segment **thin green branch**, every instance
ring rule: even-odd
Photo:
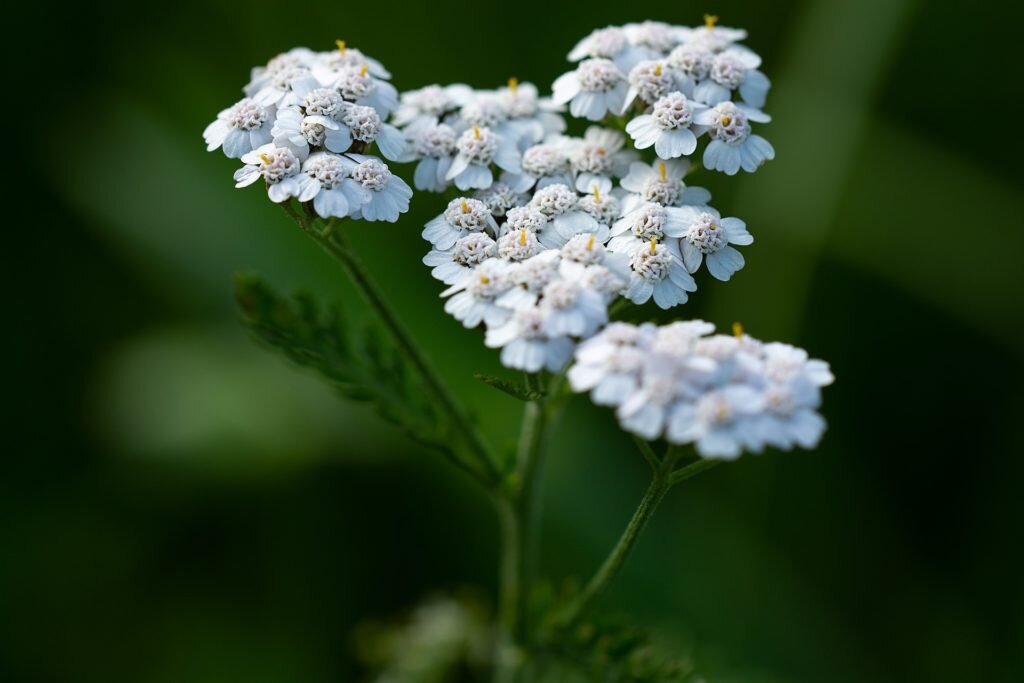
[[[661,461],[647,441],[634,435],[632,438],[634,443],[653,471],[657,472],[661,466]]]
[[[700,460],[674,471],[670,476],[670,484],[674,485],[714,468],[725,462],[720,460],[700,459]]]
[[[354,284],[379,317],[400,350],[413,365],[428,391],[442,406],[459,428],[476,459],[480,477],[490,486],[500,483],[501,473],[496,461],[477,428],[434,370],[426,356],[413,339],[374,282],[358,257],[345,242],[342,232],[335,229],[336,219],[327,220],[319,230],[317,221],[299,212],[288,202],[284,202],[284,208],[303,230],[344,267]]]

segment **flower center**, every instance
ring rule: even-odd
[[[745,114],[731,102],[725,102],[716,107],[716,114],[712,126],[712,135],[718,140],[731,144],[736,144],[745,140],[750,133],[750,126]]]
[[[563,214],[576,205],[577,195],[564,184],[556,183],[545,187],[535,193],[529,204],[549,218]]]
[[[311,115],[334,116],[342,107],[344,103],[343,99],[337,91],[325,88],[318,88],[309,92],[303,100],[302,107],[307,115]]]
[[[701,214],[698,218],[688,229],[685,236],[686,240],[704,254],[714,253],[722,248],[727,242],[725,233],[714,216],[706,212]]]
[[[607,149],[597,144],[590,142],[584,142],[577,151],[572,160],[572,166],[578,172],[582,173],[605,174],[611,170],[612,164],[612,158]]]
[[[279,148],[260,155],[261,162],[259,166],[260,172],[268,183],[275,184],[299,172],[300,168],[300,163],[293,153],[288,148]]]
[[[733,56],[724,53],[717,56],[714,60],[710,73],[711,78],[717,83],[729,89],[734,89],[738,87],[745,73],[746,69],[744,65]]]
[[[318,180],[325,189],[331,189],[342,182],[347,175],[344,167],[338,158],[332,155],[323,155],[307,163],[305,171],[309,176]]]
[[[511,231],[523,230],[523,229],[535,232],[539,231],[547,221],[546,215],[539,210],[531,207],[516,207],[508,210],[506,217],[506,227]]]
[[[554,145],[540,144],[529,148],[523,153],[522,164],[523,170],[530,175],[540,177],[554,174],[563,169],[566,163],[566,158]]]
[[[669,178],[664,175],[662,176],[652,176],[647,179],[642,190],[641,195],[644,200],[650,202],[655,202],[664,205],[670,206],[675,204],[681,196],[683,188],[681,181]]]
[[[352,177],[364,187],[376,192],[381,191],[388,183],[392,174],[386,165],[382,162],[376,159],[369,159],[355,166],[352,172]]]
[[[456,145],[459,152],[469,158],[470,163],[486,165],[491,162],[497,150],[497,137],[487,128],[473,127],[463,133],[459,138]]]
[[[477,265],[495,254],[496,248],[494,240],[483,232],[475,232],[460,239],[456,242],[452,253],[452,261],[464,266],[472,267]]]
[[[279,90],[290,90],[292,81],[309,75],[309,69],[299,66],[293,66],[284,68],[274,74],[272,81],[272,85]]]
[[[539,253],[543,249],[535,234],[531,231],[524,228],[519,230],[508,232],[498,240],[498,252],[501,257],[513,261],[523,261]]]
[[[661,62],[648,61],[639,64],[630,71],[629,78],[630,85],[637,90],[638,96],[644,101],[650,103],[667,94],[672,84],[672,74],[670,70],[663,68]]]
[[[375,140],[381,131],[382,123],[381,118],[373,107],[354,105],[347,108],[342,119],[343,123],[351,129],[352,138],[362,142],[371,142]]]
[[[480,100],[464,105],[460,111],[461,116],[470,126],[483,127],[493,127],[505,120],[507,117],[505,111],[499,102],[489,98]]]
[[[632,233],[638,238],[644,241],[654,240],[660,240],[664,237],[663,228],[665,216],[665,209],[658,203],[648,203],[636,212],[631,229]]]
[[[589,265],[595,264],[601,262],[605,254],[605,250],[604,246],[598,243],[594,235],[590,233],[582,233],[575,236],[566,243],[561,249],[561,253],[564,258],[577,262]]]
[[[704,47],[690,44],[686,44],[676,48],[669,54],[668,63],[673,67],[692,79],[700,81],[708,77],[713,61],[713,53]]]
[[[246,131],[249,131],[260,128],[266,120],[268,115],[266,109],[258,104],[250,98],[244,98],[232,107],[228,116],[228,121],[230,126]]]
[[[651,281],[660,281],[668,277],[670,267],[672,263],[672,255],[664,245],[651,240],[649,247],[640,248],[635,250],[631,258],[631,265],[634,271],[646,280]]]
[[[581,62],[576,72],[581,87],[584,91],[593,92],[606,92],[615,88],[623,80],[623,75],[612,61],[602,58],[593,58]]]
[[[464,230],[475,231],[483,230],[488,224],[489,210],[480,200],[469,198],[458,198],[449,202],[444,215],[447,222],[453,227]]]
[[[355,101],[369,94],[375,87],[375,83],[372,77],[368,75],[365,65],[361,67],[349,66],[343,69],[338,81],[337,86],[338,91],[345,100],[351,101]]]
[[[686,98],[682,93],[673,92],[657,100],[654,104],[652,114],[657,125],[664,130],[670,130],[688,126],[692,121],[692,111],[688,105]]]
[[[326,136],[326,129],[322,124],[311,121],[305,118],[300,125],[300,131],[310,146],[319,146],[324,143]]]

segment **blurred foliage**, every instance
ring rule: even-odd
[[[7,112],[31,133],[13,136],[7,247],[9,386],[13,388],[0,497],[0,681],[120,682],[362,680],[380,669],[359,658],[350,634],[362,622],[386,623],[428,594],[467,584],[492,589],[496,529],[485,500],[365,407],[334,401],[313,380],[252,345],[239,331],[229,281],[237,269],[255,269],[284,291],[303,289],[323,300],[342,300],[350,329],[363,329],[368,318],[338,269],[259,193],[231,190],[232,161],[203,152],[200,132],[216,112],[235,99],[250,67],[293,45],[330,46],[339,36],[384,61],[401,89],[450,80],[491,87],[514,75],[544,87],[567,68],[563,55],[594,26],[649,18],[695,24],[706,10],[747,29],[775,85],[768,107],[778,159],[750,179],[702,178],[722,210],[746,219],[757,239],[745,270],[726,285],[704,282],[683,313],[726,325],[739,318],[754,335],[797,343],[831,362],[839,380],[825,398],[830,430],[819,452],[747,458],[684,485],[667,500],[603,605],[682,643],[709,683],[1014,682],[1024,679],[1024,501],[1018,493],[1024,477],[1024,313],[1021,140],[1011,119],[1024,100],[1014,66],[1023,7],[1009,3],[862,0],[724,1],[644,9],[608,1],[580,5],[437,2],[395,6],[182,0],[169,5],[19,3],[9,9],[12,93],[28,102]],[[545,483],[544,575],[586,576],[614,541],[644,488],[647,468],[606,411],[573,400],[555,436]],[[478,337],[442,314],[417,228],[443,208],[440,198],[418,197],[403,223],[352,229],[351,240],[408,325],[499,447],[515,438],[521,403],[472,377],[506,375]]]

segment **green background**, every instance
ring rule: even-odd
[[[366,314],[341,272],[259,192],[232,190],[233,161],[205,152],[200,132],[219,110],[235,101],[251,67],[296,44],[328,50],[339,37],[386,63],[400,89],[458,81],[491,88],[513,75],[547,89],[575,41],[594,27],[647,18],[695,25],[706,10],[747,29],[775,85],[767,104],[777,159],[753,176],[701,178],[724,213],[744,217],[756,237],[745,269],[729,284],[706,282],[679,315],[745,325],[754,336],[797,343],[831,362],[838,379],[824,397],[830,429],[818,451],[747,457],[674,491],[605,602],[687,643],[710,682],[1007,682],[1024,680],[1024,472],[1021,166],[1019,6],[903,0],[675,3],[244,3],[219,1],[18,7],[8,23],[7,267],[8,421],[0,495],[0,681],[267,682],[359,680],[351,629],[368,619],[390,619],[433,592],[494,584],[496,523],[485,499],[434,455],[412,446],[363,409],[337,402],[319,382],[252,343],[237,322],[231,299],[232,272],[253,269],[284,290],[303,288],[342,302],[355,318]],[[588,576],[618,534],[645,486],[646,466],[607,413],[577,398],[558,429],[545,482],[544,574]],[[396,225],[352,223],[351,238],[410,327],[498,444],[511,444],[519,418],[517,402],[473,381],[473,371],[500,373],[495,354],[444,314],[421,255],[420,226],[443,207],[439,197],[418,193],[411,212]]]

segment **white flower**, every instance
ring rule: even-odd
[[[664,62],[651,60],[639,63],[630,71],[628,76],[629,88],[620,113],[624,113],[637,98],[647,104],[651,104],[671,91],[675,80],[673,71],[665,66]]]
[[[601,228],[594,218],[578,208],[577,194],[566,185],[557,183],[545,186],[535,193],[529,205],[544,215],[553,225],[554,230],[545,230],[539,234],[542,243],[551,248],[561,247],[565,242],[576,234],[599,232]]]
[[[452,296],[445,304],[445,311],[461,322],[467,328],[473,328],[484,322],[488,328],[503,324],[511,314],[510,310],[499,305],[494,301],[512,286],[508,262],[492,258],[484,261],[476,267],[470,277],[466,278],[441,293],[442,297]]]
[[[638,206],[613,224],[610,232],[613,237],[607,246],[613,251],[631,254],[637,249],[646,247],[651,240],[661,241],[668,237],[681,237],[689,226],[693,215],[682,207],[666,207],[654,202],[646,202]]]
[[[474,189],[485,189],[491,185],[494,179],[490,166],[492,162],[504,170],[514,173],[520,172],[519,155],[515,147],[502,139],[489,128],[475,126],[462,133],[456,142],[457,154],[444,178],[453,181],[460,190]]]
[[[700,46],[713,52],[719,52],[734,46],[733,44],[746,38],[747,30],[717,26],[717,17],[705,14],[705,25],[691,30],[685,38],[688,44]]]
[[[302,170],[316,185],[317,191],[313,199],[314,210],[323,218],[336,217],[341,218],[358,213],[361,207],[371,200],[370,191],[352,178],[350,172],[351,164],[337,155],[326,152],[319,152],[312,155],[304,162]]]
[[[421,159],[417,165],[414,174],[414,184],[417,189],[442,193],[449,185],[446,176],[452,162],[455,151],[456,132],[446,124],[427,123],[414,131],[414,151]]]
[[[526,192],[536,185],[540,187],[553,182],[568,184],[572,182],[568,175],[569,161],[563,148],[554,144],[538,144],[530,147],[523,152],[520,173],[507,173],[502,175],[502,182],[507,184],[516,193]]]
[[[266,108],[247,96],[231,107],[220,112],[216,120],[204,130],[203,135],[209,152],[221,147],[228,158],[240,158],[245,154],[272,141],[271,131],[275,118],[274,107]]]
[[[763,388],[764,412],[755,419],[755,428],[758,436],[770,445],[787,450],[797,445],[803,448],[812,448],[817,445],[825,428],[825,422],[816,411],[821,402],[820,388],[833,382],[834,378],[827,364],[822,361],[809,359],[806,351],[786,344],[771,343],[764,344],[758,359],[765,381]]]
[[[644,304],[653,297],[657,305],[664,310],[687,301],[688,293],[697,290],[695,281],[685,268],[677,246],[673,242],[658,244],[653,238],[646,247],[634,250],[630,257],[632,272],[629,284],[625,296],[635,304]]]
[[[750,245],[754,239],[747,230],[744,222],[737,218],[720,218],[716,212],[702,211],[689,207],[681,207],[678,211],[684,214],[684,220],[689,224],[679,240],[684,262],[688,271],[692,273],[696,272],[706,257],[708,271],[717,279],[726,281],[745,264],[741,253],[730,245]]]
[[[611,60],[600,58],[591,58],[580,63],[576,70],[562,75],[553,84],[553,100],[560,105],[568,103],[573,116],[596,121],[602,119],[607,113],[618,114],[622,109],[627,89],[627,85],[624,75]]]
[[[684,403],[676,405],[668,421],[666,437],[672,443],[694,443],[699,454],[706,458],[735,459],[745,449],[756,453],[763,449],[763,442],[757,435],[758,428],[755,418],[764,408],[764,398],[755,388],[742,385],[732,385],[706,392],[694,404]]]
[[[626,131],[633,139],[638,149],[646,149],[654,145],[656,154],[663,159],[670,159],[692,154],[697,146],[697,137],[691,129],[695,115],[706,108],[701,105],[688,101],[683,93],[677,91],[670,93],[654,102],[651,113],[638,116],[627,124]]]
[[[348,66],[341,69],[333,80],[326,85],[336,88],[345,100],[359,105],[373,107],[383,119],[398,107],[398,93],[394,86],[387,81],[374,77],[369,71],[369,65],[364,63],[360,66]]]
[[[544,249],[534,232],[526,228],[506,232],[498,241],[498,253],[501,258],[511,261],[521,261],[531,258],[539,253]]]
[[[627,397],[635,393],[639,384],[639,375],[648,354],[637,345],[643,343],[643,337],[652,334],[654,327],[649,324],[639,327],[627,323],[612,322],[597,335],[582,342],[576,349],[576,361],[569,370],[567,377],[573,389],[578,392],[590,391],[592,400],[599,405],[618,405]]]
[[[462,237],[471,232],[476,232],[489,229],[493,233],[497,233],[497,224],[486,205],[480,200],[464,197],[450,200],[444,212],[427,223],[421,235],[438,250],[448,250]]]
[[[520,308],[502,325],[489,327],[485,339],[485,344],[491,348],[502,348],[501,362],[507,367],[533,373],[545,369],[554,372],[560,371],[571,358],[574,346],[571,340],[564,336],[550,337],[546,331],[547,323],[552,312],[544,307],[531,307]]]
[[[452,248],[448,250],[432,249],[423,259],[424,264],[433,267],[432,276],[448,285],[454,285],[462,283],[471,276],[474,268],[485,260],[497,256],[497,246],[493,238],[483,232],[472,232],[457,240]]]
[[[584,233],[571,238],[560,250],[561,255],[560,272],[562,276],[569,280],[581,281],[588,272],[588,267],[601,265],[621,281],[620,288],[630,280],[630,260],[627,254],[610,252],[593,233]],[[592,274],[591,277],[600,277]]]
[[[651,21],[645,21],[638,23],[626,24],[623,28],[627,36],[632,43],[649,48],[657,52],[667,52],[684,39],[686,35],[686,31],[663,22]]]
[[[278,55],[269,60],[266,65],[252,68],[250,81],[243,89],[247,97],[253,97],[270,84],[279,75],[296,68],[309,69],[315,60],[315,53],[307,48],[299,47]]]
[[[729,175],[735,175],[741,168],[748,172],[754,172],[767,160],[774,159],[774,150],[770,143],[762,137],[751,133],[750,121],[761,122],[770,122],[770,117],[762,112],[729,102],[724,102],[695,116],[696,124],[710,127],[709,134],[712,140],[705,149],[703,157],[704,166],[710,169],[721,171]]]
[[[539,299],[545,287],[550,283],[560,278],[559,268],[560,260],[559,251],[552,249],[548,249],[525,261],[509,264],[509,277],[514,286],[504,293],[497,302],[500,306],[515,310],[534,306]]]
[[[378,79],[390,79],[391,75],[381,62],[366,55],[358,49],[349,47],[345,41],[336,40],[337,50],[317,53],[310,67],[314,76],[323,83],[332,83],[340,76],[341,72],[347,69],[360,69],[365,65],[370,75]]]
[[[559,278],[549,283],[544,287],[541,300],[541,307],[546,309],[547,314],[543,329],[551,337],[569,336],[574,337],[588,337],[607,322],[607,305],[604,297],[598,292],[584,287],[576,281]]]
[[[435,124],[447,114],[457,110],[472,98],[472,88],[463,84],[444,86],[434,84],[415,90],[406,91],[401,94],[400,102],[391,119],[396,126],[405,127],[411,132],[423,125]]]
[[[351,215],[371,221],[397,222],[400,214],[408,211],[412,190],[401,178],[391,173],[387,165],[375,157],[353,154],[342,158],[354,180],[364,189],[369,191],[369,200],[356,209],[351,207]]]
[[[710,201],[710,193],[704,188],[686,186],[683,179],[689,169],[689,161],[685,159],[665,160],[658,159],[649,165],[638,162],[631,164],[629,172],[620,182],[622,187],[631,193],[622,200],[623,213],[629,213],[645,202],[653,202],[668,206],[693,205],[703,206]]]
[[[320,188],[310,177],[301,172],[301,162],[289,148],[276,147],[272,142],[242,156],[242,160],[246,165],[234,173],[237,188],[241,188],[252,184],[262,177],[265,181],[270,199],[276,203],[281,203],[294,196],[301,201],[309,201]]]
[[[623,174],[636,156],[635,152],[623,149],[626,137],[619,131],[597,126],[589,126],[582,139],[572,138],[562,138],[560,143],[566,151],[573,171],[577,174],[575,186],[578,191],[586,193],[593,192],[595,187],[601,192],[607,194],[611,189],[611,176]]]
[[[691,92],[696,83],[707,78],[714,59],[714,53],[705,47],[695,43],[687,43],[677,47],[670,52],[667,58],[667,64],[671,67],[683,78],[684,86]]]
[[[286,107],[279,110],[273,129],[273,141],[277,146],[290,148],[301,159],[308,157],[312,148],[324,148],[333,152],[345,152],[350,148],[352,139],[347,127],[341,125],[330,117],[322,115],[306,115],[297,107]]]
[[[713,105],[730,100],[732,92],[737,89],[744,102],[751,107],[763,108],[770,85],[768,78],[755,67],[759,59],[752,53],[735,50],[727,50],[714,57],[706,79],[698,83],[693,91],[694,98],[709,105]]]
[[[488,188],[474,192],[474,198],[478,199],[484,203],[491,212],[493,216],[500,217],[505,216],[508,210],[524,202],[525,198],[518,193],[513,192],[507,184],[499,182],[493,184]]]
[[[599,237],[599,241],[603,243],[608,240],[610,226],[617,220],[621,213],[621,205],[617,197],[610,192],[602,193],[595,182],[593,191],[580,197],[577,201],[577,208],[593,217],[600,227],[596,233]]]
[[[407,149],[405,138],[401,132],[393,126],[383,122],[379,113],[373,107],[358,105],[349,105],[342,109],[341,122],[350,130],[353,140],[366,144],[375,143],[382,156],[391,161],[398,161],[405,160]]]
[[[657,53],[651,49],[632,44],[621,27],[610,26],[605,28],[595,30],[579,42],[568,55],[569,61],[576,62],[586,58],[603,58],[613,60],[622,72],[626,73],[641,60],[653,58]]]

